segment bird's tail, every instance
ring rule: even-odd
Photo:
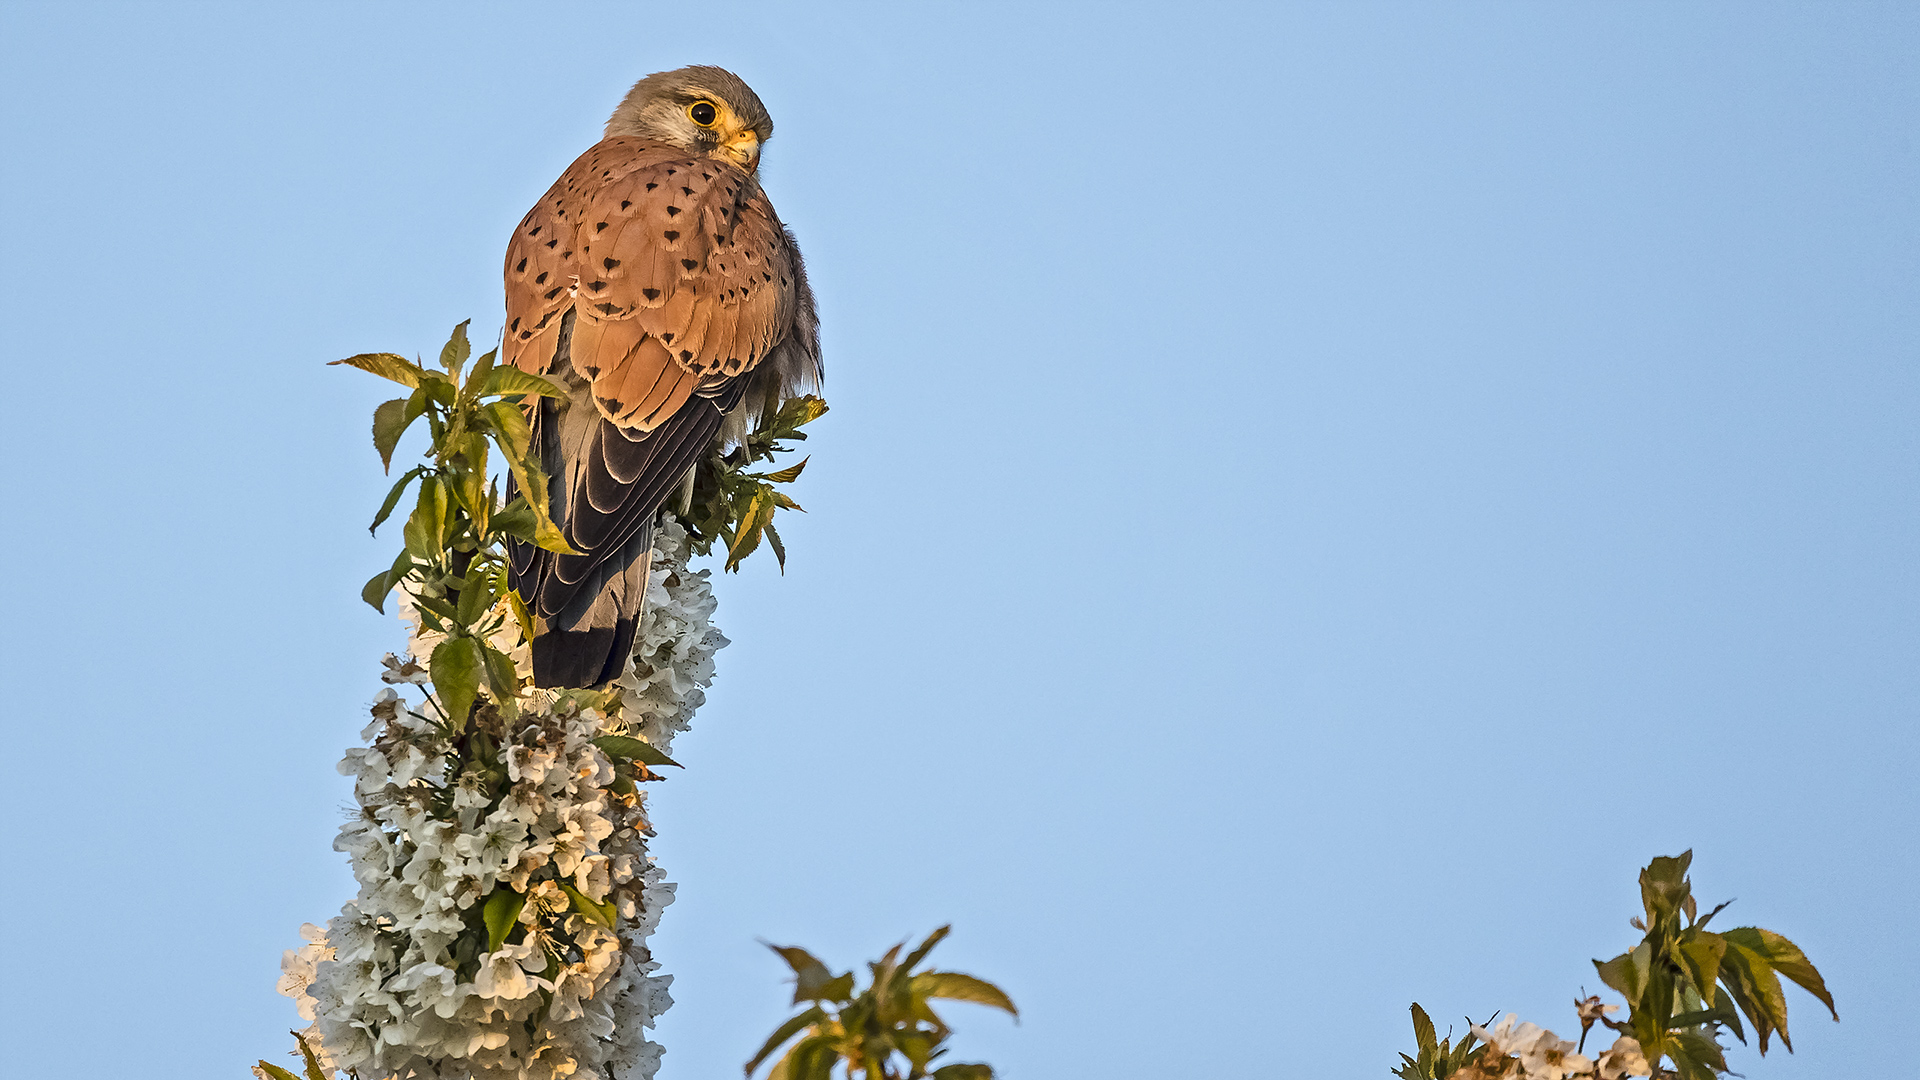
[[[537,632],[531,643],[535,686],[545,688],[600,687],[620,677],[631,662],[638,622],[645,612],[645,594],[651,563],[650,529],[638,539],[639,554],[621,567],[611,568],[606,581],[595,591],[582,590],[581,599]]]

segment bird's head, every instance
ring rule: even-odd
[[[772,121],[758,96],[742,79],[725,69],[711,66],[693,66],[650,75],[637,82],[614,111],[607,124],[605,137],[630,136],[660,142],[737,165],[751,174],[756,170],[762,144],[772,136]]]

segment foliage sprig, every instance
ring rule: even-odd
[[[723,454],[713,453],[696,468],[691,501],[681,520],[688,526],[695,553],[706,555],[717,540],[723,542],[727,550],[725,569],[737,572],[742,560],[756,550],[764,537],[784,571],[785,547],[772,521],[779,510],[805,510],[777,487],[797,481],[810,458],[774,472],[748,472],[755,463],[789,450],[781,441],[804,441],[808,436],[799,429],[829,411],[821,397],[805,395],[789,400],[779,411],[763,418],[755,431],[740,445]]]
[[[414,507],[402,528],[404,547],[387,569],[366,582],[361,597],[378,610],[395,587],[405,582],[426,627],[444,636],[427,663],[444,721],[462,731],[484,685],[494,703],[511,714],[522,682],[511,659],[489,640],[512,619],[529,639],[535,630],[524,600],[509,587],[504,542],[510,536],[555,552],[573,552],[550,516],[547,483],[522,405],[531,398],[565,396],[551,380],[496,363],[497,350],[488,351],[466,368],[472,350],[462,321],[441,351],[438,369],[389,353],[361,354],[335,362],[364,370],[410,388],[412,393],[377,406],[372,427],[374,445],[389,472],[398,440],[422,417],[429,426],[428,461],[404,473],[390,488],[369,529],[373,533],[393,513],[410,485],[417,483]],[[498,478],[488,476],[489,455],[496,447],[517,483],[518,493],[503,505]]]
[[[1821,976],[1799,947],[1779,933],[1755,927],[1738,927],[1721,932],[1708,931],[1707,924],[1729,905],[1725,902],[1700,917],[1687,874],[1692,852],[1675,857],[1657,857],[1641,872],[1639,879],[1645,915],[1632,923],[1647,933],[1640,945],[1607,961],[1593,961],[1603,982],[1627,999],[1630,1012],[1625,1023],[1600,1018],[1602,1024],[1638,1040],[1648,1061],[1657,1064],[1664,1055],[1673,1061],[1675,1074],[1685,1080],[1709,1080],[1728,1069],[1716,1032],[1724,1024],[1744,1044],[1743,1014],[1754,1029],[1762,1056],[1774,1031],[1791,1052],[1782,975],[1815,996],[1838,1019],[1832,997]]]
[[[782,1046],[801,1036],[771,1068],[766,1080],[831,1080],[832,1069],[843,1064],[846,1077],[870,1080],[993,1080],[992,1067],[977,1063],[932,1064],[945,1053],[951,1030],[928,1004],[935,999],[967,1001],[1002,1009],[1017,1019],[1019,1013],[1010,998],[993,983],[960,972],[913,971],[951,930],[945,925],[935,931],[903,960],[898,957],[905,943],[894,946],[879,961],[869,963],[870,984],[856,994],[853,972],[833,975],[825,965],[801,947],[769,945],[792,967],[797,980],[792,1004],[812,1003],[778,1027],[744,1068],[748,1077]]]
[[[1626,999],[1629,1016],[1620,1022],[1605,1015],[1619,1008],[1592,997],[1575,1001],[1582,1027],[1580,1044],[1559,1043],[1553,1034],[1525,1024],[1526,1035],[1508,1024],[1491,1033],[1479,1026],[1458,1047],[1437,1039],[1432,1022],[1417,1003],[1411,1008],[1418,1056],[1401,1054],[1402,1065],[1392,1072],[1403,1080],[1487,1080],[1497,1077],[1533,1077],[1529,1064],[1509,1051],[1543,1058],[1552,1076],[1646,1076],[1676,1080],[1712,1080],[1730,1073],[1718,1035],[1723,1026],[1746,1043],[1744,1021],[1754,1029],[1763,1056],[1774,1032],[1791,1052],[1782,976],[1815,996],[1838,1021],[1834,1003],[1821,975],[1799,947],[1779,933],[1756,927],[1739,927],[1715,933],[1706,927],[1728,904],[1700,915],[1687,874],[1692,852],[1654,859],[1638,875],[1644,914],[1631,922],[1646,935],[1637,946],[1607,961],[1592,961],[1605,984]],[[1615,1049],[1574,1069],[1568,1063],[1585,1048],[1585,1036],[1596,1021],[1621,1035]],[[1476,1048],[1475,1034],[1491,1041]],[[1509,1041],[1505,1048],[1490,1040]]]
[[[1443,1080],[1460,1075],[1468,1062],[1476,1058],[1483,1048],[1472,1034],[1465,1035],[1457,1046],[1452,1044],[1451,1032],[1447,1039],[1439,1039],[1433,1021],[1418,1003],[1413,1003],[1411,1009],[1417,1052],[1417,1057],[1401,1053],[1402,1065],[1391,1072],[1402,1080]]]

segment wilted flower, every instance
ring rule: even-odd
[[[423,686],[431,681],[430,673],[410,655],[403,660],[392,653],[387,653],[381,661],[385,669],[381,676],[382,681],[389,684],[405,683]]]
[[[1603,1003],[1599,996],[1595,995],[1574,1001],[1581,1027],[1580,1032],[1580,1044],[1583,1049],[1587,1035],[1594,1024],[1604,1020],[1607,1014],[1618,1011],[1619,1006]]]
[[[1575,1004],[1578,1016],[1582,1023],[1583,1029],[1602,1019],[1606,1016],[1619,1010],[1620,1006],[1613,1004],[1604,1004],[1599,996],[1595,995],[1584,999],[1576,1000]]]
[[[369,711],[373,719],[360,733],[363,740],[370,740],[376,737],[384,725],[397,720],[405,713],[405,702],[392,687],[385,687],[378,692]]]
[[[1626,1077],[1647,1077],[1653,1072],[1637,1040],[1627,1036],[1620,1036],[1608,1051],[1602,1054],[1596,1062],[1597,1076],[1602,1080],[1622,1080]]]

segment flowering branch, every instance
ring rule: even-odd
[[[407,657],[388,656],[361,745],[348,750],[339,768],[355,780],[356,813],[334,842],[351,860],[359,891],[325,927],[304,926],[305,945],[286,954],[280,986],[312,1024],[298,1039],[309,1080],[325,1080],[341,1069],[358,1079],[539,1080],[652,1077],[662,1049],[643,1035],[671,1001],[645,942],[675,890],[649,856],[643,782],[658,780],[674,735],[686,728],[713,676],[712,655],[729,642],[714,626],[709,571],[690,571],[689,557],[724,536],[738,563],[764,533],[783,556],[759,496],[800,473],[748,474],[743,467],[775,453],[826,406],[815,402],[768,417],[734,458],[713,455],[701,467],[713,490],[702,505],[709,534],[692,533],[669,513],[658,523],[632,661],[606,689],[549,691],[531,688],[528,611],[508,582],[504,542],[511,536],[557,552],[571,550],[548,514],[547,488],[523,409],[532,400],[561,393],[546,379],[496,365],[494,351],[472,359],[463,322],[442,350],[437,368],[381,352],[338,361],[400,383],[412,392],[374,410],[374,446],[388,470],[400,436],[424,418],[431,438],[425,460],[396,480],[373,520],[375,531],[417,484],[399,555],[361,593],[379,611],[394,592],[413,628]],[[510,500],[488,467],[496,452],[514,481]],[[257,1075],[286,1080],[294,1074],[261,1061]]]
[[[1418,1056],[1401,1055],[1402,1064],[1393,1074],[1407,1080],[1485,1080],[1508,1077],[1530,1080],[1619,1080],[1625,1076],[1709,1080],[1730,1074],[1718,1036],[1724,1025],[1744,1044],[1743,1015],[1756,1032],[1762,1056],[1774,1031],[1790,1052],[1782,976],[1810,992],[1839,1020],[1824,980],[1799,947],[1773,931],[1748,926],[1715,933],[1706,928],[1726,903],[1700,917],[1687,875],[1691,851],[1676,857],[1656,857],[1639,875],[1645,915],[1631,920],[1646,936],[1638,946],[1608,961],[1593,961],[1603,982],[1627,1000],[1627,1020],[1607,1019],[1620,1008],[1593,996],[1575,1001],[1582,1034],[1578,1045],[1509,1014],[1497,1028],[1474,1024],[1460,1047],[1436,1039],[1433,1023],[1417,1003],[1412,1008]],[[1594,1059],[1583,1054],[1587,1033],[1597,1022],[1619,1034],[1613,1046]]]

